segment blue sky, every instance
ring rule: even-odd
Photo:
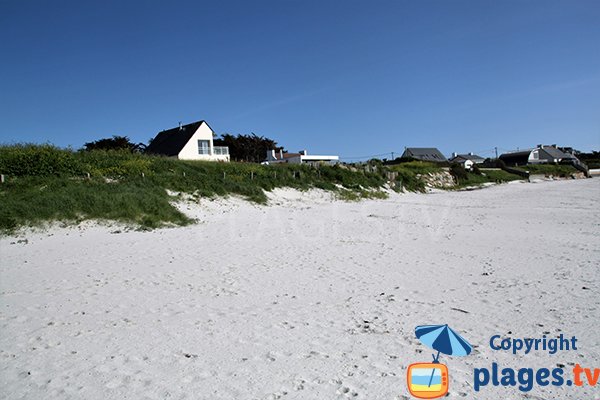
[[[146,142],[161,130],[204,118],[217,133],[254,133],[272,138],[290,150],[308,149],[309,153],[335,153],[347,159],[402,151],[405,146],[437,147],[445,153],[474,151],[489,157],[496,146],[501,150],[530,147],[539,143],[567,145],[583,150],[600,149],[600,1],[313,1],[309,0],[249,1],[56,1],[0,0],[0,142],[47,142],[77,148],[85,142],[114,135],[127,135],[135,141]]]

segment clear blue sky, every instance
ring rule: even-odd
[[[251,133],[273,138],[288,149],[355,157],[403,150],[405,146],[438,147],[443,153],[477,151],[488,157],[496,145],[500,150],[530,147],[539,143],[567,145],[583,150],[600,149],[600,1],[485,1],[291,1],[125,1],[0,0],[0,142],[47,142],[77,148],[88,141],[120,134],[145,143],[161,130],[204,118],[217,133]]]

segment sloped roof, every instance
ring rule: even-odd
[[[478,161],[484,161],[486,160],[482,157],[474,154],[459,154],[449,160],[452,161],[457,159],[470,160],[475,162]]]
[[[529,157],[533,149],[528,149],[526,150],[522,150],[504,153],[499,156],[499,159],[504,161],[507,165],[511,166],[518,165],[525,165],[528,163]]]
[[[402,157],[410,157],[415,158],[421,160],[438,162],[442,162],[447,161],[446,157],[436,148],[406,148],[405,152],[403,153]]]
[[[529,157],[529,156],[533,150],[534,149],[526,149],[528,150],[523,150],[511,151],[501,154],[499,158],[506,157],[526,156]]]
[[[569,158],[567,155],[560,150],[552,146],[544,146],[539,149],[545,152],[554,159],[558,159]]]
[[[194,122],[186,125],[159,132],[147,148],[146,152],[153,154],[158,154],[168,156],[177,156],[193,135],[205,120]]]

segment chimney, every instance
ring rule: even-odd
[[[179,129],[180,131],[183,130],[182,123],[182,121],[179,121]]]
[[[457,157],[457,153],[455,152],[452,153],[452,158],[453,158]]]
[[[552,144],[551,147],[556,148],[557,148],[557,144]]]
[[[279,154],[280,152],[280,158],[282,161],[283,157],[283,149],[280,149]]]
[[[541,148],[539,149],[543,148],[543,145],[542,144],[538,144],[537,147],[537,148]]]
[[[471,156],[472,156],[475,154],[472,152],[467,153]]]
[[[273,149],[268,151],[267,152],[267,159],[274,160],[276,160],[275,150]]]
[[[303,155],[307,155],[306,152],[306,150],[301,150],[300,149],[299,154]]]

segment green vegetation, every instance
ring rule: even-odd
[[[379,190],[386,180],[383,172],[366,172],[339,166],[323,166],[316,168],[304,165],[277,165],[267,166],[249,163],[229,163],[185,161],[133,153],[129,151],[71,151],[48,145],[13,145],[0,147],[0,173],[6,175],[6,182],[0,186],[0,197],[2,204],[0,211],[0,230],[10,230],[26,225],[35,225],[51,220],[78,221],[88,219],[113,220],[136,224],[142,227],[152,228],[166,224],[184,225],[192,221],[172,206],[167,190],[207,197],[233,194],[240,195],[251,201],[265,203],[267,199],[265,192],[278,187],[290,187],[302,190],[319,188],[336,192],[343,199],[377,198],[386,195]]]
[[[579,160],[586,164],[590,169],[596,169],[600,168],[600,151],[592,151],[588,153],[583,152],[575,151],[575,154]]]
[[[44,221],[60,220],[77,222],[87,219],[112,220],[135,223],[144,228],[153,228],[168,223],[184,225],[192,221],[169,204],[169,198],[164,190],[139,178],[129,179],[123,182],[107,183],[102,179],[75,179],[56,177],[22,177],[13,179],[1,186],[0,195],[2,206],[0,213],[0,229],[9,231],[24,225],[36,225]]]
[[[452,164],[450,170],[450,171],[458,183],[455,188],[459,189],[470,186],[478,186],[487,183],[500,183],[523,179],[523,178],[518,175],[499,169],[485,169],[473,168],[473,171],[468,171],[458,164]]]
[[[119,136],[115,135],[111,138],[107,138],[101,139],[91,142],[85,143],[83,149],[88,151],[97,150],[126,150],[132,152],[142,152],[146,149],[146,145],[143,143],[135,143],[131,142],[127,136]]]
[[[166,225],[185,225],[193,222],[173,206],[174,196],[167,191],[190,195],[194,198],[220,196],[235,194],[257,203],[267,203],[266,192],[279,187],[289,187],[301,190],[317,188],[335,192],[340,199],[351,201],[369,198],[384,198],[387,194],[380,189],[388,181],[395,181],[395,190],[425,191],[426,175],[440,173],[444,170],[434,163],[413,161],[387,166],[375,160],[366,165],[313,167],[306,165],[262,165],[254,163],[185,161],[141,154],[127,148],[120,150],[90,150],[75,151],[44,145],[20,145],[0,146],[0,173],[5,175],[5,183],[0,186],[0,231],[10,231],[22,226],[37,225],[49,221],[77,222],[88,219],[117,221],[134,224],[142,228],[153,228]],[[458,165],[449,167],[458,182],[457,188],[492,182],[504,182],[523,178],[506,171],[486,169],[481,171],[468,172]],[[554,166],[543,165],[526,167],[534,173],[570,174],[576,170],[570,166]]]
[[[389,166],[389,171],[396,174],[396,188],[399,189],[404,188],[409,191],[420,192],[425,192],[425,183],[421,176],[431,173],[438,173],[442,171],[441,167],[433,163],[418,161],[411,161]]]
[[[575,173],[579,172],[577,169],[570,165],[544,164],[530,164],[530,165],[519,167],[518,168],[525,171],[529,171],[530,174],[538,174],[551,175],[563,177],[567,177]]]
[[[489,182],[501,183],[506,182],[523,179],[522,177],[500,169],[482,169],[480,173],[484,174],[488,181]]]
[[[266,152],[274,148],[276,151],[283,150],[283,147],[277,145],[277,142],[263,136],[259,136],[253,133],[249,135],[242,134],[234,135],[225,133],[219,138],[214,138],[214,146],[227,146],[229,149],[229,153],[232,161],[242,161],[259,163],[264,160]]]

